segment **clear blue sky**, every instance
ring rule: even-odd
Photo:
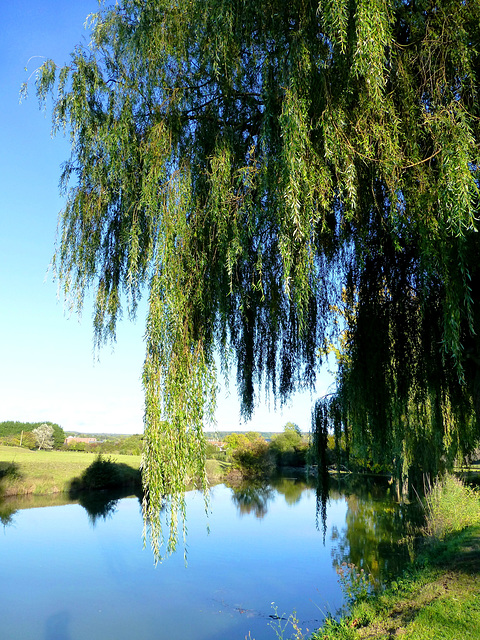
[[[88,43],[88,33],[84,28],[86,16],[98,9],[97,0],[18,0],[3,3],[2,12],[2,35],[0,39],[0,123],[0,420],[42,421],[49,420],[59,423],[64,429],[92,432],[139,433],[143,430],[143,395],[141,383],[143,357],[144,306],[135,324],[125,319],[119,326],[116,345],[104,347],[96,360],[93,353],[91,307],[86,306],[81,318],[68,315],[57,296],[56,285],[47,271],[53,253],[57,216],[62,207],[58,186],[61,164],[69,155],[68,141],[61,137],[51,138],[50,112],[41,113],[32,89],[28,99],[19,104],[19,87],[47,57],[59,64],[67,63],[71,50],[83,39]],[[221,392],[217,417],[218,429],[281,430],[286,421],[296,422],[304,431],[309,428],[311,402],[308,394],[296,396],[290,407],[275,411],[260,406],[251,423],[240,425],[234,382],[229,397]],[[319,396],[325,394],[332,379],[326,374],[319,381],[317,388]]]

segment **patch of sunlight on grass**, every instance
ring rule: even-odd
[[[437,600],[421,610],[415,619],[409,626],[404,636],[405,640],[478,640],[480,633],[480,594],[471,594],[469,599],[452,598]]]

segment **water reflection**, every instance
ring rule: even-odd
[[[182,640],[236,640],[250,636],[258,640],[272,640],[274,633],[270,627],[276,610],[281,618],[296,609],[302,627],[312,630],[321,624],[324,612],[335,612],[344,602],[335,568],[343,562],[353,563],[383,580],[383,576],[400,568],[407,555],[406,547],[396,544],[407,528],[410,515],[406,507],[396,503],[388,485],[382,486],[352,478],[340,484],[332,480],[328,500],[317,494],[316,479],[278,477],[268,484],[219,485],[212,490],[210,522],[205,517],[203,497],[193,490],[186,495],[189,560],[186,568],[181,553],[173,555],[155,570],[150,552],[143,547],[141,516],[138,497],[125,501],[124,494],[101,491],[78,494],[74,502],[64,495],[4,502],[0,512],[8,523],[15,517],[15,527],[7,527],[0,539],[2,556],[2,575],[9,587],[2,596],[2,637],[12,639],[40,637],[49,640],[85,640],[96,637],[130,640],[134,637],[164,639],[181,636]],[[18,616],[18,602],[29,602],[28,615]],[[317,496],[319,505],[319,532],[315,526]],[[33,507],[65,504],[60,508],[33,509]],[[49,587],[44,589],[47,569]],[[322,540],[323,526],[327,537]]]
[[[13,523],[13,517],[16,511],[16,509],[4,501],[4,495],[6,490],[5,486],[9,479],[14,479],[20,476],[19,466],[14,462],[10,462],[0,461],[0,521],[4,527],[9,526]]]
[[[14,516],[17,511],[17,509],[7,504],[0,502],[0,521],[4,527],[12,525],[14,521]]]
[[[350,476],[338,482],[333,478],[329,487],[311,477],[276,477],[269,482],[244,482],[228,485],[231,490],[231,500],[240,517],[251,515],[260,520],[267,516],[270,506],[281,496],[288,507],[294,510],[304,495],[314,495],[316,500],[316,513],[311,516],[316,518],[317,530],[322,531],[324,546],[329,520],[329,508],[336,504],[344,503],[346,507],[344,523],[330,522],[328,539],[333,566],[338,568],[343,562],[352,563],[371,574],[379,585],[386,577],[397,574],[413,554],[413,534],[417,514],[411,505],[397,504],[393,490],[389,485],[361,477]],[[131,490],[126,488],[113,491],[98,490],[77,492],[65,495],[0,499],[0,523],[5,527],[9,527],[15,522],[15,516],[20,509],[74,503],[81,505],[86,511],[90,524],[94,527],[101,521],[109,520],[116,514],[120,500],[132,496]],[[141,495],[136,496],[141,508]]]
[[[257,518],[261,519],[265,517],[269,500],[272,500],[274,496],[274,489],[267,483],[262,483],[242,482],[231,487],[233,492],[232,495],[232,500],[241,516],[252,514]]]
[[[287,505],[293,507],[300,502],[302,495],[305,491],[310,491],[315,485],[314,481],[305,479],[305,476],[301,477],[290,477],[280,476],[266,481],[247,481],[231,483],[226,483],[232,490],[232,501],[236,506],[240,515],[253,514],[258,518],[263,518],[267,514],[269,503],[273,501],[277,494],[282,495]]]
[[[347,506],[345,525],[341,527],[334,525],[331,532],[333,566],[338,567],[344,563],[353,563],[358,569],[363,569],[372,576],[379,587],[387,578],[398,574],[413,554],[413,536],[409,535],[415,530],[415,522],[419,515],[416,505],[400,504],[395,501],[393,489],[386,483],[380,483],[364,478],[352,477],[349,482],[330,488],[330,500],[344,499]]]
[[[293,506],[300,502],[303,492],[310,489],[314,486],[312,481],[305,480],[305,477],[286,477],[282,476],[272,480],[272,485],[276,491],[284,496],[285,501],[288,505]]]
[[[347,507],[344,526],[333,524],[330,529],[330,536],[332,563],[335,569],[345,563],[350,563],[370,574],[378,587],[389,577],[397,575],[414,554],[413,542],[419,513],[415,505],[399,504],[395,499],[395,493],[386,480],[351,475],[339,481],[334,478],[311,479],[288,477],[278,477],[267,483],[244,482],[232,486],[232,500],[241,516],[252,514],[261,519],[267,515],[269,505],[278,495],[282,495],[287,505],[294,506],[299,503],[304,492],[316,491],[316,528],[323,533],[323,544],[326,544],[329,505],[344,501]]]
[[[111,517],[116,513],[118,504],[121,499],[129,497],[133,494],[129,488],[121,488],[114,490],[80,491],[70,493],[71,497],[75,497],[77,502],[86,510],[90,523],[94,528],[99,520],[106,520]],[[141,497],[137,496],[137,497],[141,505]]]

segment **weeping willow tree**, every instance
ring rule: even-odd
[[[143,473],[146,491],[145,517],[157,539],[159,506],[170,499],[170,546],[176,540],[176,513],[184,513],[183,493],[187,479],[198,475],[205,487],[203,425],[214,415],[216,382],[215,353],[224,372],[235,365],[243,416],[250,417],[262,387],[283,402],[296,388],[313,386],[323,353],[338,329],[342,345],[335,401],[315,412],[321,443],[328,423],[375,458],[388,460],[400,477],[416,466],[435,470],[475,445],[478,434],[476,417],[480,409],[480,345],[477,333],[480,296],[478,265],[478,185],[480,0],[264,0],[123,0],[91,17],[91,42],[74,50],[69,64],[59,69],[49,60],[39,70],[36,90],[42,103],[52,96],[54,132],[65,130],[71,138],[71,153],[60,180],[66,194],[54,264],[65,296],[79,308],[89,287],[95,297],[95,338],[98,345],[113,335],[124,305],[133,315],[142,291],[149,292],[144,380],[146,402]]]

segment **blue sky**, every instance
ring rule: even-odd
[[[26,101],[19,102],[19,88],[46,58],[52,58],[58,65],[67,62],[71,51],[83,39],[88,43],[88,32],[83,28],[87,15],[97,10],[97,0],[17,0],[4,3],[2,10],[2,35],[0,41],[0,117],[0,412],[0,420],[42,421],[49,420],[59,423],[64,429],[89,432],[140,433],[143,429],[143,398],[141,375],[144,352],[143,336],[145,305],[141,307],[136,323],[125,320],[119,324],[116,345],[104,347],[96,359],[93,352],[91,307],[87,304],[81,318],[67,314],[48,269],[53,253],[58,212],[63,208],[58,186],[61,164],[69,155],[68,141],[61,137],[51,138],[50,113],[40,111],[32,89]],[[221,391],[217,415],[218,429],[281,430],[286,421],[296,422],[304,431],[309,428],[311,403],[309,394],[297,394],[290,407],[274,411],[261,404],[250,423],[240,425],[235,386],[232,382],[229,398]],[[320,396],[326,393],[332,377],[325,375],[318,380],[317,391]]]

